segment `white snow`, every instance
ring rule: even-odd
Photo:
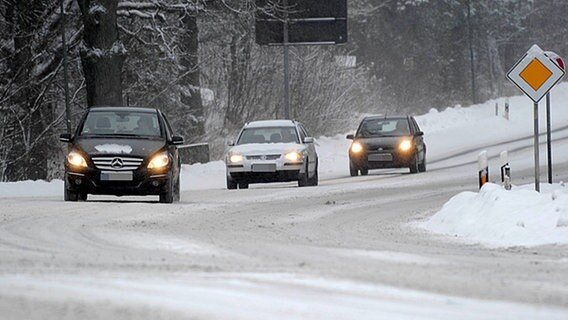
[[[120,306],[162,308],[177,312],[178,317],[193,319],[406,319],[464,319],[565,319],[567,313],[562,308],[544,307],[497,301],[489,301],[447,296],[386,286],[362,284],[356,282],[295,274],[277,273],[258,274],[254,273],[226,274],[221,273],[207,274],[194,273],[183,276],[174,276],[170,278],[149,277],[132,279],[128,277],[65,275],[48,277],[19,275],[0,276],[0,287],[8,287],[14,293],[25,292],[26,296],[40,300],[75,301],[83,304],[112,303]]]
[[[252,144],[235,145],[230,149],[232,153],[241,153],[245,155],[266,154],[280,154],[288,152],[304,150],[304,146],[299,144],[293,143],[250,143]]]
[[[122,154],[122,153],[126,154],[130,154],[132,151],[132,147],[128,145],[109,144],[106,144],[102,145],[98,145],[94,147],[96,150],[102,153],[115,153]]]
[[[8,182],[0,183],[0,197],[38,197],[61,196],[63,189],[63,180],[53,180],[49,182],[43,181],[42,180],[36,181],[27,180],[27,181]]]
[[[542,184],[541,193],[536,192],[533,185],[513,188],[510,192],[498,185],[489,183],[483,187],[479,193],[469,192],[464,192],[455,196],[446,203],[442,209],[427,221],[421,224],[422,227],[435,232],[451,235],[456,235],[467,240],[481,243],[491,247],[504,246],[530,246],[568,242],[568,187],[556,183],[552,185]]]

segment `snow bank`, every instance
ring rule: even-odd
[[[534,191],[534,185],[515,187],[510,191],[504,190],[501,186],[489,183],[482,188],[479,193],[469,192],[463,192],[453,197],[444,205],[442,209],[427,221],[419,224],[419,226],[430,231],[459,237],[469,242],[480,243],[491,247],[532,246],[556,243],[568,243],[568,188],[563,184],[542,184],[540,193]]]
[[[203,164],[199,163],[191,165],[182,165],[182,169],[180,177],[180,186],[182,191],[202,189],[216,189],[225,188],[226,186],[225,165],[223,161],[215,161]]]
[[[63,197],[63,180],[54,180],[47,182],[42,180],[34,181],[28,180],[24,181],[0,183],[0,198],[5,197],[39,197],[56,196]]]

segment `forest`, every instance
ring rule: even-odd
[[[66,132],[91,105],[136,105],[160,108],[168,115],[175,130],[185,137],[186,143],[209,142],[212,160],[219,159],[226,144],[247,121],[283,118],[283,49],[279,46],[261,46],[255,42],[255,17],[259,9],[252,0],[0,0],[0,181],[11,181],[61,178],[66,146],[58,141],[59,134]],[[563,57],[568,51],[568,0],[348,0],[348,42],[342,45],[294,46],[290,47],[290,93],[291,117],[304,123],[315,137],[348,132],[363,113],[420,114],[432,109],[459,104],[466,106],[497,97],[521,94],[506,79],[506,73],[534,43]],[[66,100],[71,110],[69,121],[66,116]],[[274,6],[279,6],[281,1],[273,0]]]

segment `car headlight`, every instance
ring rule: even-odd
[[[228,156],[230,157],[228,158],[230,163],[239,163],[243,162],[244,158],[242,155],[238,154],[233,154]]]
[[[285,153],[285,158],[287,161],[296,162],[301,161],[302,159],[302,153],[294,151],[295,152],[290,152],[286,154]]]
[[[363,149],[363,147],[361,143],[357,142],[353,142],[351,146],[351,151],[354,153],[360,153]]]
[[[160,169],[165,167],[170,163],[170,159],[168,153],[164,151],[160,153],[153,156],[148,165],[148,169]]]
[[[78,167],[88,167],[87,163],[84,157],[80,154],[74,151],[71,151],[67,156],[67,160],[70,165]]]
[[[411,150],[412,146],[412,141],[408,140],[403,140],[399,145],[399,150],[403,152],[407,152],[407,151]]]

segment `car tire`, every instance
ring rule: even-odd
[[[64,192],[64,201],[70,201],[75,202],[79,200],[79,194],[65,189]]]
[[[239,184],[238,182],[238,188],[241,189],[248,189],[249,187],[249,183],[244,182],[240,182]]]
[[[316,165],[314,173],[312,177],[310,178],[309,179],[309,186],[317,186],[319,182],[318,171],[318,165],[316,162]]]
[[[159,202],[162,203],[173,203],[174,199],[174,185],[171,181],[171,178],[168,186],[167,186],[165,191],[159,195]]]
[[[79,200],[80,196],[81,195],[77,192],[70,191],[68,188],[68,184],[65,178],[64,187],[64,201],[70,201],[75,202]]]
[[[232,190],[233,190],[237,189],[238,185],[238,183],[234,180],[232,179],[230,175],[227,175],[226,179],[226,183],[227,189]]]
[[[359,170],[362,176],[367,176],[368,174],[369,169],[367,168],[362,168]]]
[[[179,175],[176,180],[176,182],[174,186],[174,202],[179,202],[181,199],[180,184],[180,180]]]
[[[79,194],[78,192],[78,200],[81,201],[87,201],[88,197],[88,194],[84,192],[80,192]]]
[[[421,172],[426,172],[426,157],[425,153],[424,153],[422,162],[418,165],[418,171]]]
[[[352,162],[350,161],[349,169],[350,175],[350,176],[354,177],[352,176],[358,176],[358,169],[354,167]]]
[[[419,154],[415,154],[410,164],[409,165],[409,169],[411,174],[414,174],[419,172],[418,155]]]
[[[308,163],[308,159],[306,159],[306,166],[304,172],[299,174],[298,185],[298,187],[304,187],[309,185],[309,178]]]

